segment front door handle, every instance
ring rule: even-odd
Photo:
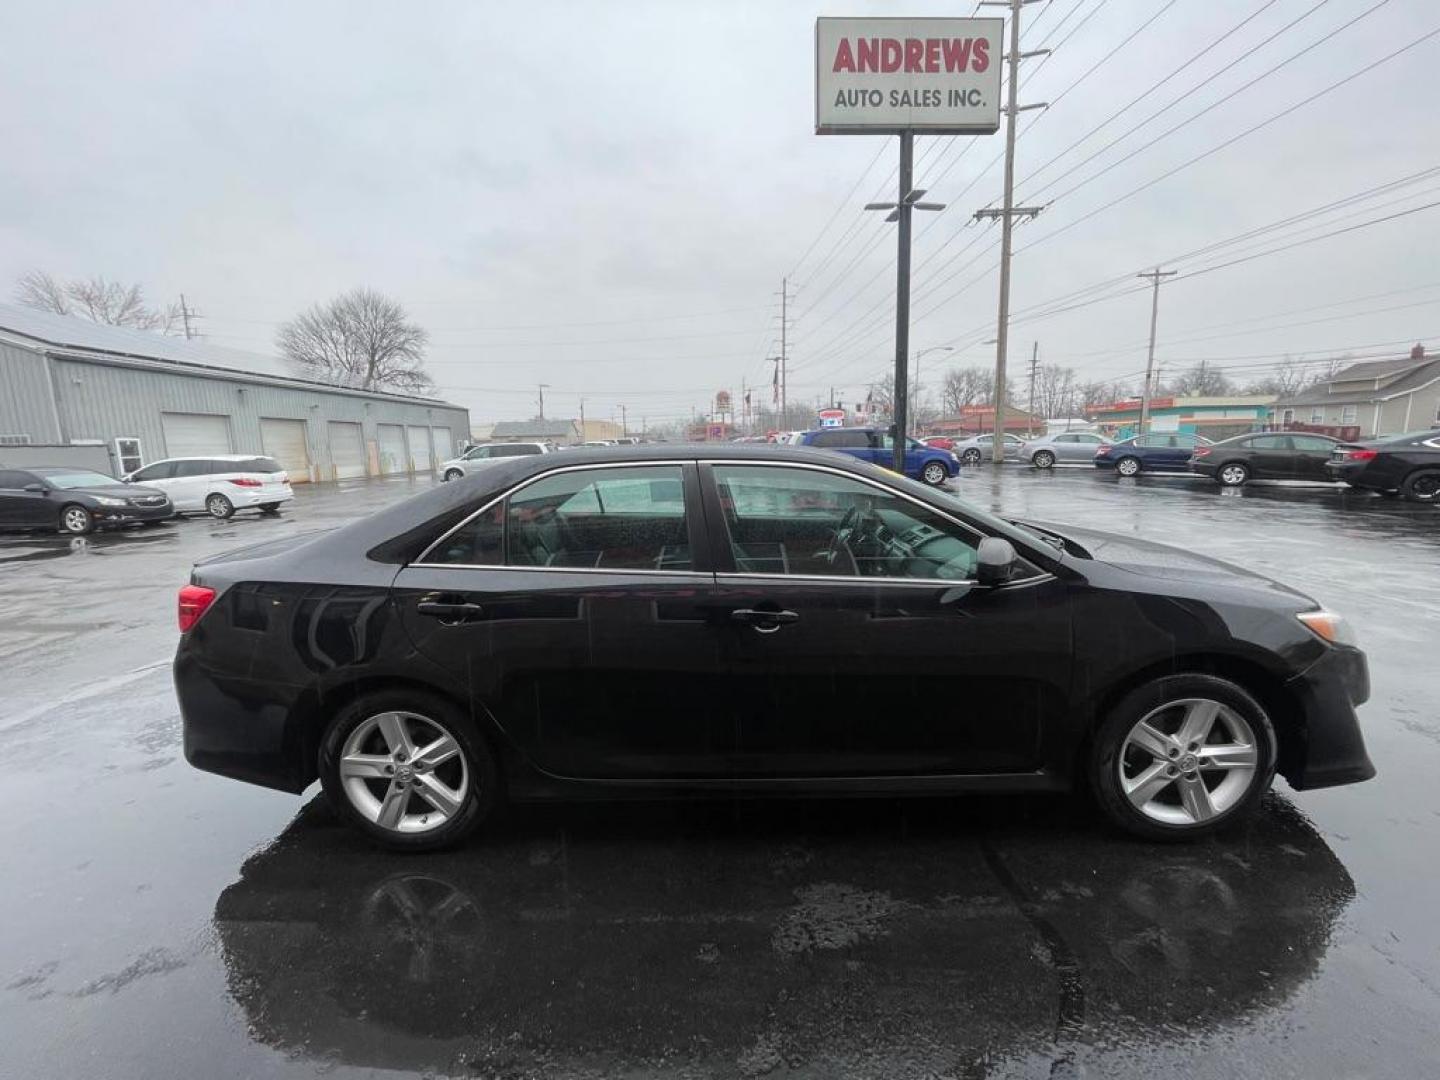
[[[461,622],[479,615],[484,611],[482,605],[472,602],[454,601],[420,600],[415,608],[419,614],[437,618],[446,623]]]
[[[797,623],[801,617],[797,612],[785,610],[737,609],[731,611],[730,618],[732,622],[750,625],[759,633],[772,633],[778,631],[782,625]]]

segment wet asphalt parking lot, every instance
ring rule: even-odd
[[[1152,846],[1114,833],[1065,797],[514,807],[476,842],[451,853],[405,857],[379,853],[336,823],[314,791],[301,799],[198,773],[185,765],[168,664],[175,645],[174,594],[197,557],[347,519],[429,486],[412,480],[304,487],[281,519],[191,520],[121,536],[0,536],[0,722],[6,765],[0,835],[0,1076],[44,1078],[376,1076],[575,1077],[1435,1077],[1440,1069],[1440,510],[1321,486],[1261,485],[1230,492],[1188,477],[1117,480],[1084,467],[1044,473],[1015,467],[966,469],[955,486],[963,496],[1009,515],[1086,524],[1194,548],[1281,578],[1351,617],[1370,656],[1374,695],[1360,713],[1378,778],[1362,785],[1294,795],[1281,782],[1259,819],[1236,835],[1186,846]]]

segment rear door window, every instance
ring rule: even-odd
[[[1291,449],[1291,441],[1289,436],[1281,435],[1262,435],[1249,440],[1248,445],[1251,449],[1273,451]]]
[[[864,448],[869,446],[870,442],[869,434],[861,430],[836,429],[818,432],[811,440],[811,446],[823,448]]]
[[[209,460],[197,459],[187,459],[174,462],[173,476],[177,478],[197,477],[210,475],[218,471],[215,467],[217,463]]]

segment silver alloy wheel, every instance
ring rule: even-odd
[[[206,500],[205,504],[207,512],[212,516],[218,519],[228,518],[233,512],[233,505],[224,496],[217,493],[209,496]]]
[[[1120,460],[1117,465],[1117,471],[1120,475],[1127,476],[1136,476],[1141,470],[1140,462],[1136,458],[1130,457],[1125,457]]]
[[[431,832],[455,817],[464,806],[470,789],[470,772],[456,737],[433,719],[411,712],[387,711],[364,719],[345,740],[337,766],[344,793],[357,812],[382,829],[411,834]]]
[[[1055,462],[1054,454],[1049,451],[1042,450],[1037,452],[1032,458],[1032,462],[1037,468],[1044,469],[1051,468]]]
[[[444,478],[447,481],[453,481],[461,478],[464,474],[460,469],[450,469],[445,473]]]
[[[1237,486],[1243,484],[1248,477],[1248,471],[1245,466],[1237,463],[1229,463],[1220,470],[1219,477],[1222,483],[1228,486]]]
[[[1255,780],[1260,757],[1251,727],[1232,707],[1208,698],[1185,698],[1166,703],[1143,717],[1129,732],[1116,761],[1121,791],[1137,811],[1154,821],[1173,826],[1201,825],[1233,808],[1247,795]]]
[[[938,486],[943,483],[947,476],[945,468],[941,463],[932,461],[924,467],[922,475],[925,482],[933,486]]]
[[[84,508],[72,505],[65,510],[62,516],[62,526],[66,531],[77,535],[87,532],[91,526],[91,522],[89,514]]]
[[[972,447],[965,450],[962,455],[962,460],[968,464],[975,464],[980,462],[982,456],[980,450]]]

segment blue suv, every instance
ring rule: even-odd
[[[887,468],[893,468],[894,450],[893,436],[883,429],[847,427],[819,429],[803,432],[796,442],[801,445],[838,451]],[[958,473],[959,461],[951,452],[927,446],[913,439],[907,439],[904,474],[936,488]]]

